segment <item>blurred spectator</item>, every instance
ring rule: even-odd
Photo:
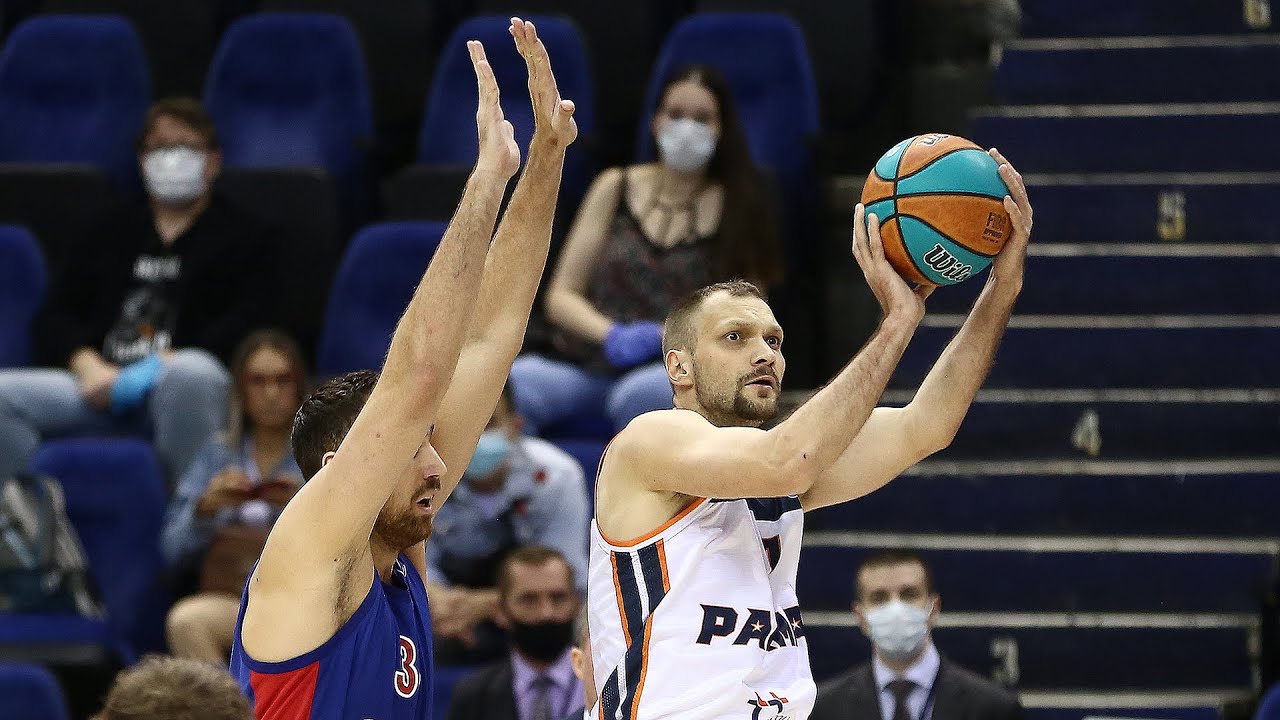
[[[88,433],[152,434],[166,472],[174,479],[185,469],[208,436],[223,424],[228,377],[222,363],[240,338],[262,323],[272,304],[268,293],[278,271],[274,236],[211,192],[221,164],[213,123],[195,100],[171,99],[154,104],[145,119],[138,158],[146,188],[146,202],[117,210],[96,225],[62,258],[55,258],[48,300],[34,326],[36,352],[50,368],[0,371],[0,476],[23,469],[43,436]]]
[[[662,161],[606,170],[595,179],[574,221],[547,293],[546,314],[552,325],[557,358],[528,354],[516,359],[512,372],[518,408],[535,434],[573,414],[607,414],[618,430],[642,412],[672,407],[672,393],[662,360],[661,325],[675,300],[696,289],[720,280],[745,277],[765,289],[780,282],[783,268],[776,230],[726,84],[713,68],[697,66],[679,72],[666,83],[651,126]]]
[[[965,717],[971,720],[1014,720],[1023,716],[1019,701],[1003,688],[943,658],[933,644],[931,633],[940,610],[940,598],[933,587],[932,576],[924,560],[913,551],[889,550],[872,555],[863,562],[856,575],[854,617],[873,645],[873,661],[820,685],[811,720],[834,720],[838,718],[875,716],[885,720],[927,720]]]
[[[200,570],[200,592],[178,602],[169,612],[167,623],[170,646],[175,655],[225,663],[230,649],[240,596],[247,572],[259,555],[272,524],[303,482],[290,446],[291,423],[305,393],[305,373],[298,347],[289,337],[275,330],[253,332],[237,349],[232,363],[233,389],[230,427],[209,440],[178,484],[166,516],[161,540],[163,556],[175,576],[190,577]]]
[[[427,547],[427,582],[437,638],[437,658],[447,662],[485,662],[506,653],[505,640],[492,622],[498,611],[497,569],[505,557],[519,546],[538,545],[553,548],[563,557],[580,583],[585,583],[587,560],[588,499],[582,469],[574,458],[547,441],[522,435],[522,422],[512,406],[512,385],[507,384],[461,482],[438,511]]]
[[[575,620],[574,645],[571,649],[571,657],[574,673],[583,686],[583,706],[565,716],[565,720],[590,720],[590,713],[598,698],[594,678],[594,667],[591,652],[587,610],[584,608]]]
[[[107,695],[101,711],[92,720],[173,720],[252,720],[254,716],[251,707],[235,681],[225,669],[189,659],[155,656],[149,656],[134,666],[119,673]]]
[[[509,658],[495,663],[460,681],[455,688],[450,705],[448,720],[558,720],[575,708],[584,694],[582,684],[575,675],[571,654],[574,619],[580,610],[581,599],[574,587],[573,572],[560,554],[550,548],[526,546],[511,554],[498,570],[499,622],[509,631],[512,647]]]

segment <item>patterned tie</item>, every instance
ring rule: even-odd
[[[895,701],[892,720],[917,720],[911,716],[908,704],[908,697],[916,687],[916,683],[906,679],[899,679],[889,682],[888,688]]]
[[[551,678],[546,675],[539,675],[532,684],[533,694],[533,703],[531,712],[528,720],[555,720],[553,717],[550,696],[550,691],[554,683]]]

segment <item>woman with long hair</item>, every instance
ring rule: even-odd
[[[232,357],[232,388],[228,428],[211,438],[179,481],[166,515],[161,541],[162,552],[173,576],[199,576],[199,592],[178,602],[169,613],[167,623],[170,646],[175,655],[226,663],[240,597],[238,565],[254,562],[252,555],[285,505],[302,485],[302,475],[289,444],[293,418],[306,394],[306,372],[298,346],[290,337],[276,330],[258,330],[242,341]]]
[[[766,289],[781,282],[783,266],[774,221],[727,86],[717,71],[707,66],[693,66],[677,72],[665,83],[650,126],[660,155],[659,161],[606,170],[595,179],[574,221],[547,292],[545,311],[554,331],[559,358],[530,354],[519,357],[511,370],[518,406],[531,430],[542,430],[571,415],[606,413],[617,430],[642,412],[671,407],[672,393],[662,361],[661,324],[676,301],[689,292],[718,281],[745,278]]]

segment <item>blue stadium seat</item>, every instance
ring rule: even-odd
[[[1262,698],[1256,715],[1254,720],[1280,720],[1280,684],[1276,684],[1269,689]]]
[[[1072,37],[1233,34],[1274,30],[1268,27],[1252,28],[1247,22],[1241,3],[1198,0],[1170,0],[1115,2],[1111,0],[1020,0],[1023,12],[1022,33],[1029,37]]]
[[[0,616],[0,647],[22,647],[37,655],[91,662],[104,658],[92,652],[96,647],[126,664],[136,660],[140,649],[152,649],[162,637],[166,599],[157,586],[162,566],[157,542],[167,496],[166,486],[151,447],[145,441],[77,439],[45,442],[32,460],[30,470],[58,478],[64,487],[68,517],[78,533],[86,553],[91,576],[103,601],[106,617],[100,620],[71,615],[40,614]]]
[[[336,277],[331,287],[317,362],[317,373],[322,377],[329,377],[353,370],[381,368],[392,333],[433,255],[447,226],[444,222],[393,222],[366,226],[353,237],[339,265]]]
[[[659,93],[666,80],[683,66],[703,63],[717,68],[730,86],[753,158],[758,165],[771,169],[785,200],[784,216],[790,264],[802,263],[812,243],[808,232],[814,226],[812,198],[816,188],[811,145],[819,130],[819,110],[816,84],[804,37],[797,23],[785,14],[763,13],[702,13],[689,16],[678,23],[669,34],[652,71],[643,112],[638,122],[637,159],[646,160],[656,157],[650,122],[660,100]]]
[[[1022,173],[1187,172],[1270,171],[1280,168],[1280,136],[1273,131],[1280,123],[1280,114],[1272,105],[1254,106],[1247,112],[1233,112],[1230,107],[1207,104],[1195,113],[1179,107],[1152,106],[1151,114],[1097,106],[1081,115],[1081,108],[1010,107],[996,113],[976,115],[970,137],[984,147],[997,146]]]
[[[1082,313],[1106,315],[1143,314],[1280,314],[1280,295],[1271,291],[1275,278],[1280,277],[1280,250],[1254,243],[1239,246],[1201,245],[1199,251],[1192,247],[1149,246],[1133,248],[1111,243],[1045,248],[1033,243],[1026,269],[1026,282],[1018,303],[1018,312],[1028,314]],[[932,294],[929,304],[931,312],[967,313],[983,286],[984,277]]]
[[[24,365],[29,360],[31,323],[43,300],[47,284],[45,265],[36,240],[25,228],[13,225],[0,225],[0,367],[12,367]]]
[[[501,90],[501,103],[505,117],[512,123],[520,148],[527,148],[534,128],[530,99],[527,90],[527,69],[508,32],[510,17],[494,15],[470,18],[455,29],[443,48],[430,89],[419,140],[417,160],[419,164],[469,167],[476,161],[477,137],[474,111],[477,96],[475,74],[465,46],[467,40],[476,39],[484,43],[486,54]],[[572,208],[584,192],[593,171],[586,148],[595,129],[595,103],[589,63],[583,40],[571,21],[558,17],[534,16],[525,19],[532,20],[552,60],[555,77],[562,96],[575,102],[575,118],[581,139],[567,151],[563,178],[562,203]]]
[[[1161,204],[1171,205],[1170,210],[1182,210],[1185,235],[1181,239],[1189,242],[1280,243],[1280,224],[1275,223],[1272,208],[1280,206],[1280,181],[1274,173],[1264,175],[1231,175],[1194,181],[1159,175],[1132,175],[1123,184],[1106,176],[1080,176],[1055,183],[1045,179],[1029,178],[1029,191],[1035,206],[1035,243],[1068,242],[1161,242]],[[1086,210],[1094,221],[1086,232],[1078,218]],[[1176,231],[1176,211],[1166,221],[1166,227]]]
[[[137,179],[135,142],[152,95],[145,53],[135,30],[122,18],[111,16],[48,16],[29,19],[14,30],[0,51],[0,163],[50,164],[55,163],[90,164],[102,169],[121,187],[130,187]]]
[[[340,16],[317,13],[264,13],[245,17],[233,23],[221,40],[206,78],[204,101],[217,126],[227,168],[320,167],[327,171],[340,189],[349,211],[359,217],[367,204],[365,149],[372,138],[372,116],[366,69],[358,38],[349,23]]]
[[[1198,467],[1164,460],[1109,464],[1093,463],[1027,463],[966,463],[960,466],[940,465],[935,472],[911,471],[879,490],[856,501],[824,508],[806,516],[806,531],[896,532],[1147,537],[1204,537],[1237,538],[1280,537],[1280,483],[1276,482],[1278,463],[1262,463],[1254,469],[1233,471],[1219,467],[1230,462],[1214,462]],[[947,512],[920,512],[921,507],[947,508]]]
[[[986,388],[1063,387],[1092,388],[1208,387],[1255,388],[1275,387],[1278,379],[1272,369],[1274,357],[1280,352],[1280,327],[1261,320],[1255,325],[1191,327],[1146,327],[1147,320],[1101,326],[1089,315],[1078,325],[1072,317],[1061,323],[1036,324],[1045,316],[1023,317],[1024,323],[1011,326],[1004,337]],[[917,331],[892,380],[893,387],[916,387],[957,330],[935,317]]]
[[[1276,554],[1264,552],[1045,552],[1036,551],[924,549],[947,612],[1220,612],[1255,613],[1261,591],[1274,581]],[[824,546],[819,538],[809,538],[802,552],[796,592],[807,610],[844,610],[853,600],[852,580],[860,563],[877,548]]]
[[[1265,101],[1280,99],[1280,77],[1261,69],[1280,66],[1280,44],[1270,35],[1247,44],[1222,44],[1218,38],[1206,38],[1195,45],[1153,46],[1143,42],[1126,47],[1086,45],[1044,47],[1033,42],[1006,48],[994,79],[996,95],[1001,102],[1016,104],[1083,104]]]
[[[993,641],[998,647],[1016,644],[1020,686],[1041,689],[1159,689],[1228,688],[1248,690],[1252,674],[1248,648],[1248,630],[1242,627],[1174,628],[1001,627],[996,616],[988,627],[942,627],[933,633],[940,652],[963,666],[987,677],[1003,663],[993,655]],[[869,659],[869,645],[856,627],[824,625],[810,619],[805,626],[814,677],[821,681]]]
[[[2,663],[0,667],[0,716],[9,720],[70,720],[70,715],[65,698],[57,680],[49,670],[40,665],[9,663]]]
[[[437,665],[433,669],[433,687],[434,715],[432,720],[447,720],[450,716],[450,704],[454,688],[460,680],[477,671],[480,667],[465,665],[459,666]]]
[[[1137,707],[1133,706],[1106,708],[1090,707],[1066,707],[1025,707],[1024,720],[1214,720],[1221,720],[1222,715],[1217,706],[1174,707]],[[1144,700],[1148,703],[1159,703],[1158,698]]]

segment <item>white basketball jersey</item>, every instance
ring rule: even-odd
[[[605,539],[593,519],[588,592],[589,628],[599,700],[591,715],[599,720],[649,720],[661,718],[696,718],[700,720],[802,720],[810,714],[816,691],[809,665],[807,643],[795,591],[803,518],[799,500],[794,497],[696,501],[660,529],[627,545]]]

